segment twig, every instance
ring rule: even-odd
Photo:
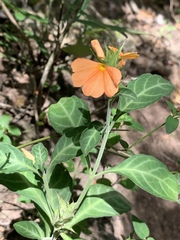
[[[5,109],[12,110],[13,107],[13,110],[26,114],[27,114],[31,116],[33,116],[33,113],[31,111],[27,110],[28,109],[14,107],[11,105],[3,103],[0,103],[0,109]]]

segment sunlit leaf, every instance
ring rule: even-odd
[[[93,128],[88,128],[83,131],[80,138],[80,143],[81,149],[85,156],[86,155],[93,149],[93,148],[97,146],[97,145],[101,139],[101,134],[96,128],[92,127]]]
[[[60,133],[62,133],[70,129],[82,126],[86,126],[90,121],[90,115],[89,110],[87,104],[77,97],[75,96],[71,96],[73,97],[65,97],[60,99],[56,104],[52,104],[49,109],[48,114],[49,119],[51,124],[56,131]]]
[[[164,199],[172,201],[177,201],[178,199],[178,184],[176,178],[172,173],[168,171],[167,167],[161,162],[155,158],[154,157],[142,154],[138,154],[130,157],[121,163],[114,167],[104,172],[108,173],[112,173],[113,172],[127,177],[132,180],[135,184],[151,194]]]
[[[16,231],[21,235],[28,238],[33,239],[41,240],[44,236],[44,232],[37,223],[33,221],[20,221],[22,222],[18,222],[13,225]]]
[[[130,82],[127,87],[135,93],[137,97],[137,99],[131,99],[125,96],[122,96],[119,98],[118,107],[121,111],[128,112],[139,109],[144,108],[153,103],[159,100],[164,96],[168,96],[174,89],[174,86],[168,81],[164,79],[161,76],[157,75],[153,75],[148,73],[140,76],[135,80],[130,81]]]
[[[95,184],[91,186],[85,199],[77,212],[75,216],[70,224],[74,225],[84,219],[90,218],[94,218],[116,216],[123,213],[130,211],[131,209],[130,205],[126,198],[109,186],[100,184]]]
[[[35,145],[32,148],[32,152],[35,158],[35,163],[33,164],[37,167],[36,168],[41,170],[42,171],[43,171],[45,162],[47,161],[48,157],[48,152],[47,150],[42,143],[39,143]]]
[[[0,143],[0,150],[1,148],[0,155],[0,171],[4,173],[14,173],[19,172],[32,171],[36,172],[36,171],[31,160],[27,159],[21,151],[15,147],[10,144],[2,143]]]
[[[138,218],[136,216],[132,215],[132,222],[135,232],[140,239],[145,239],[149,236],[150,232],[148,226]]]

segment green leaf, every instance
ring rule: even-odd
[[[37,204],[43,213],[45,213],[46,217],[46,220],[48,215],[49,219],[51,219],[51,213],[47,203],[46,199],[42,190],[34,187],[31,187],[23,189],[17,191],[17,193],[26,197],[30,199],[36,204]]]
[[[137,99],[137,97],[135,93],[130,89],[126,87],[125,87],[122,85],[120,85],[120,90],[119,94],[122,96],[120,97],[124,96],[130,99],[135,100]]]
[[[90,4],[90,0],[84,0],[83,3],[82,7],[81,8],[82,11],[86,10],[86,9],[89,5]]]
[[[5,114],[1,116],[0,119],[0,127],[4,129],[7,129],[9,125],[10,121],[10,116],[9,115],[5,115]]]
[[[132,122],[125,122],[124,125],[126,125],[133,129],[133,130],[138,131],[144,132],[145,131],[143,125],[138,122],[134,120],[130,121]]]
[[[38,223],[31,221],[20,221],[22,222],[18,222],[14,224],[13,225],[16,231],[21,235],[28,238],[33,239],[41,240],[44,236],[44,232],[43,231],[38,224]]]
[[[57,143],[52,154],[52,156],[50,164],[47,170],[47,173],[49,177],[53,169],[56,164],[70,160],[76,157],[76,156],[80,156],[82,153],[80,146],[79,140],[81,134],[84,129],[84,127],[79,127],[70,131],[62,136]]]
[[[173,132],[178,128],[179,124],[179,119],[172,117],[174,116],[169,115],[166,119],[165,125],[166,129],[166,133],[169,134]]]
[[[153,103],[159,100],[164,96],[168,96],[174,89],[174,86],[168,81],[162,78],[162,77],[158,75],[154,75],[147,73],[149,74],[144,74],[140,76],[135,80],[131,80],[127,87],[127,88],[131,90],[136,94],[137,98],[137,99],[134,100],[129,98],[125,96],[121,96],[119,99],[118,106],[119,110],[125,112],[130,112],[130,111],[139,109],[144,108]]]
[[[8,188],[10,190],[16,192],[19,190],[20,190],[31,187],[36,187],[38,186],[33,184],[31,179],[30,180],[25,176],[23,174],[16,172],[18,173],[8,174],[0,173],[0,184],[2,184]],[[34,176],[35,175],[31,172],[28,172],[28,175],[31,174]],[[28,177],[30,178],[32,177]]]
[[[9,136],[5,134],[3,134],[0,139],[0,141],[7,144],[11,144],[11,140]]]
[[[80,138],[80,143],[81,149],[84,154],[85,155],[86,155],[95,147],[96,147],[99,142],[100,142],[101,138],[101,134],[98,130],[97,131],[95,127],[91,127],[93,128],[88,128],[83,131]]]
[[[32,148],[32,152],[35,158],[35,164],[33,164],[37,167],[36,168],[41,170],[42,172],[44,169],[44,165],[48,158],[48,152],[47,150],[42,143],[39,143],[35,145]]]
[[[85,11],[80,11],[82,17],[84,14],[84,18],[82,19],[77,19],[77,21],[85,25],[85,26],[92,27],[94,30],[94,28],[98,28],[98,30],[102,29],[103,30],[117,31],[121,33],[126,37],[128,36],[124,33],[129,31],[126,29],[128,28],[121,27],[117,25],[114,25],[106,24],[94,18],[92,18],[92,15],[90,15],[84,12]],[[85,18],[87,19],[84,19]]]
[[[176,109],[172,103],[168,101],[166,101],[166,102],[170,109],[172,114],[174,114],[176,111]]]
[[[81,39],[80,37],[75,45],[68,45],[68,46],[63,48],[62,50],[67,53],[69,54],[73,54],[76,57],[85,57],[92,54],[90,49],[89,46],[85,45],[82,41],[82,37]]]
[[[130,180],[131,179],[126,178],[124,180],[123,178],[120,182],[121,185],[127,189],[133,190],[137,190],[137,186],[134,184],[135,183]]]
[[[16,136],[20,136],[21,134],[21,132],[19,128],[15,126],[10,125],[9,127],[8,125],[8,129],[7,129],[10,134]]]
[[[36,172],[35,168],[33,166],[32,161],[31,161],[25,157],[23,153],[20,150],[13,146],[9,144],[4,143],[0,143],[0,150],[1,148],[0,155],[0,171],[4,173],[11,173],[20,172],[31,171]]]
[[[161,162],[155,158],[154,157],[142,154],[138,154],[130,157],[124,161],[120,164],[108,170],[104,171],[106,173],[115,173],[126,176],[127,177],[131,179],[136,185],[140,187],[144,190],[155,196],[168,200],[173,201],[177,201],[178,199],[178,186],[177,181],[175,176],[169,172],[166,166]]]
[[[62,133],[70,129],[82,126],[86,126],[89,124],[90,120],[90,113],[87,104],[77,97],[75,96],[71,96],[73,97],[65,97],[60,99],[56,104],[52,104],[49,109],[48,114],[49,119],[51,124],[55,130],[59,133]]]
[[[63,240],[73,240],[73,239],[64,233],[60,233],[60,237],[61,236]]]
[[[107,143],[106,146],[108,148],[110,148],[118,143],[119,143],[120,139],[120,135],[119,134],[115,132],[111,132],[108,137]]]
[[[132,215],[132,222],[135,232],[140,239],[145,239],[149,236],[150,232],[148,226],[138,218],[136,216]]]
[[[75,216],[70,224],[72,226],[81,221],[88,218],[94,218],[105,217],[116,216],[123,213],[130,211],[131,209],[130,205],[126,198],[112,188],[112,187],[100,184],[94,184],[93,186],[92,184],[85,199],[77,212]]]
[[[26,16],[21,12],[19,11],[15,11],[14,14],[15,18],[19,21],[21,21],[25,20]]]
[[[55,166],[55,167],[50,178],[49,183],[50,193],[51,199],[48,199],[48,200],[51,204],[53,211],[59,210],[59,198],[62,198],[65,202],[69,202],[72,192],[72,179],[68,172],[64,166],[59,164]]]
[[[82,127],[74,129],[61,137],[57,143],[52,154],[51,164],[55,162],[57,163],[61,163],[62,162],[67,161],[81,154],[79,141],[82,130],[84,130],[84,128],[80,128]]]

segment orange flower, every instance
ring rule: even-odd
[[[125,60],[128,59],[135,59],[140,56],[138,54],[137,52],[130,52],[124,53],[120,52],[119,55],[119,59],[121,59],[118,64],[119,69],[120,68],[124,66],[126,62]],[[118,49],[114,47],[110,46],[107,47],[115,53],[119,50]]]
[[[97,98],[104,94],[105,93],[107,97],[111,97],[113,96],[117,93],[118,89],[118,84],[119,84],[122,77],[120,70],[114,67],[108,66],[103,63],[93,61],[88,59],[83,58],[79,58],[72,62],[72,68],[73,72],[72,77],[72,81],[75,87],[82,87],[82,90],[85,96],[91,96]]]

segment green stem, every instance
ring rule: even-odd
[[[147,137],[151,135],[153,133],[159,129],[163,126],[165,125],[165,121],[164,123],[160,125],[151,131],[141,138],[139,139],[131,145],[128,149],[130,149],[136,145],[141,142]]]
[[[40,138],[32,141],[18,146],[17,148],[20,149],[30,145],[34,145],[33,144],[41,142],[51,138],[51,136],[45,136],[47,137]]]
[[[111,107],[111,100],[108,101],[108,106],[106,120],[106,128],[105,133],[103,137],[101,146],[98,154],[97,159],[92,172],[90,175],[88,180],[84,188],[75,205],[75,209],[78,209],[85,197],[93,180],[95,176],[101,161],[105,148],[108,137],[111,130],[114,124],[114,122],[111,123],[111,125],[110,125]]]

